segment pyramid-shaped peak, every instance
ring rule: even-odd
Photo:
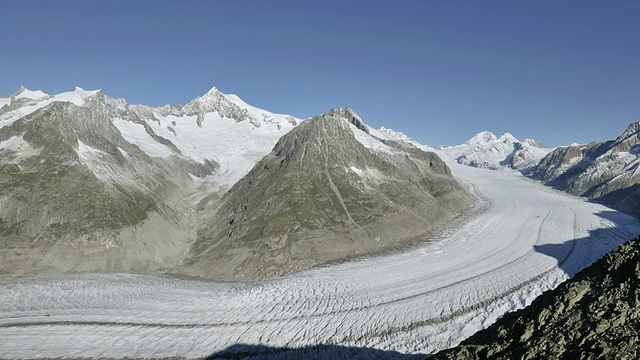
[[[631,135],[640,133],[640,121],[630,124],[628,127],[622,135],[621,137],[626,137],[631,136]]]
[[[368,127],[360,117],[353,109],[352,107],[348,107],[344,109],[339,109],[338,111],[343,114],[344,118],[350,123],[360,130],[370,135],[370,131]]]
[[[217,96],[224,95],[218,88],[214,86],[203,95],[203,97],[213,96]]]

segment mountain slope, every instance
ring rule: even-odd
[[[493,169],[493,170],[507,168],[513,169],[525,172],[538,163],[551,149],[545,147],[540,143],[534,140],[528,139],[520,141],[508,132],[499,137],[488,131],[484,131],[476,135],[463,144],[452,148],[444,149],[442,151],[455,151],[459,153],[457,160],[458,163],[475,167]]]
[[[611,205],[620,210],[640,216],[640,121],[630,125],[624,133],[614,140],[586,145],[578,145],[559,148],[547,155],[529,175],[533,178],[541,181],[546,184],[569,192],[573,194],[587,197]]]
[[[640,356],[640,338],[638,332],[640,325],[640,237],[624,244],[552,291],[546,292],[525,309],[504,316],[489,328],[477,333],[457,347],[437,354],[434,359],[530,359],[537,358],[572,359],[584,359],[599,358],[634,359]]]
[[[198,231],[198,237],[184,271],[193,275],[232,280],[252,280],[282,275],[327,262],[392,249],[420,238],[468,208],[472,198],[456,181],[443,161],[435,154],[409,148],[393,141],[383,142],[369,134],[368,128],[350,108],[331,111],[304,122],[280,139],[270,154],[264,158],[224,196],[220,203],[212,202],[208,208],[217,209]]]
[[[284,115],[277,115],[252,107],[233,95],[225,95],[214,89],[186,105],[157,108],[129,104],[122,99],[111,98],[98,91],[86,91],[79,88],[54,96],[22,88],[9,97],[0,99],[0,274],[16,277],[84,272],[163,272],[172,267],[184,256],[193,242],[198,217],[195,205],[202,197],[216,197],[250,170],[258,160],[269,152],[280,136],[290,130],[300,120]]]

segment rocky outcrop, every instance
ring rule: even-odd
[[[619,210],[640,216],[640,151],[640,121],[629,126],[627,130],[616,139],[600,143],[593,143],[586,145],[577,145],[565,147],[561,147],[550,153],[541,161],[529,175],[533,178],[541,181],[546,184],[573,194],[587,197],[614,207]]]
[[[640,256],[640,237],[624,244],[552,291],[546,292],[526,308],[506,315],[489,328],[477,333],[457,347],[437,354],[434,359],[592,359],[596,358],[619,359],[636,359],[640,357]]]
[[[280,139],[271,153],[264,158],[218,202],[212,202],[206,206],[213,214],[198,231],[198,238],[182,271],[195,276],[211,277],[224,280],[255,280],[283,275],[320,264],[393,249],[423,238],[431,231],[465,211],[472,202],[471,196],[451,175],[449,168],[436,154],[401,146],[388,145],[361,130],[367,126],[355,120],[360,118],[350,109],[339,109],[305,121]]]

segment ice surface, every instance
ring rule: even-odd
[[[23,98],[30,99],[40,99],[48,96],[48,95],[40,90],[32,91],[25,88],[22,89],[24,90],[15,96],[15,99],[25,99]]]
[[[0,358],[77,357],[202,357],[238,343],[294,347],[329,343],[347,346],[370,347],[407,353],[421,352],[430,353],[452,346],[481,328],[485,328],[506,312],[525,306],[545,290],[553,288],[565,279],[640,231],[639,220],[605,207],[544,187],[514,171],[492,171],[459,165],[442,153],[454,174],[470,185],[486,200],[479,203],[484,210],[458,228],[435,235],[429,242],[405,252],[314,269],[276,280],[246,284],[209,283],[139,275],[85,275],[44,279],[0,285]]]
[[[146,131],[144,125],[117,118],[113,120],[113,124],[118,128],[124,138],[129,142],[136,145],[148,155],[155,157],[160,157],[164,158],[175,154],[170,148],[154,140]]]
[[[9,98],[4,98],[0,97],[0,109],[4,106],[6,105],[10,105],[11,101],[11,99]]]

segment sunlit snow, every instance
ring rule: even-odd
[[[140,275],[80,275],[0,285],[0,358],[73,357],[202,357],[238,343],[296,347],[315,344],[333,344],[393,350],[408,353],[431,353],[454,345],[477,330],[488,326],[504,313],[525,306],[545,290],[553,288],[565,279],[640,231],[639,220],[605,207],[547,188],[512,171],[493,171],[457,165],[447,153],[441,153],[456,175],[472,187],[484,200],[479,202],[476,216],[461,220],[461,226],[445,229],[424,244],[400,253],[318,268],[275,280],[245,284],[199,282]]]

